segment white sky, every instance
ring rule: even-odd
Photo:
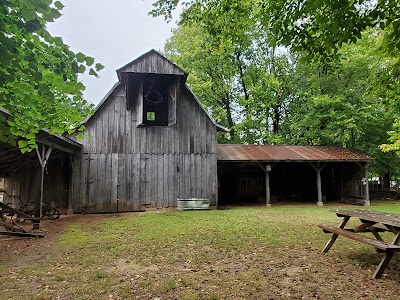
[[[151,49],[162,50],[165,42],[171,35],[171,29],[176,26],[174,22],[167,24],[162,17],[153,18],[147,14],[152,8],[153,0],[116,0],[112,1],[102,0],[60,0],[65,7],[62,11],[63,16],[47,26],[53,36],[61,36],[66,44],[70,46],[73,51],[80,52],[93,57],[106,67],[99,73],[100,79],[93,76],[85,75],[81,78],[86,87],[84,97],[90,102],[97,104],[117,81],[116,70],[137,57]]]

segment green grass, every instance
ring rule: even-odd
[[[276,299],[295,299],[299,297],[312,298],[314,294],[326,299],[339,299],[352,294],[348,276],[340,277],[341,272],[354,272],[355,280],[369,278],[380,258],[370,247],[339,239],[328,256],[319,254],[328,237],[316,225],[320,223],[338,224],[340,220],[331,210],[341,206],[289,205],[285,206],[238,208],[223,210],[153,213],[139,215],[135,214],[96,222],[70,224],[65,230],[47,249],[48,253],[41,258],[22,261],[17,256],[14,261],[0,264],[0,280],[6,280],[12,288],[2,292],[3,299],[52,299],[62,295],[61,299],[113,299],[153,299],[159,297],[163,299],[262,299],[269,297]],[[370,209],[400,213],[400,203],[393,201],[375,201]],[[337,281],[336,292],[324,286],[324,280]],[[381,288],[390,291],[388,278]],[[400,279],[392,272],[390,277]]]

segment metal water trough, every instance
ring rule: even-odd
[[[210,199],[208,198],[190,198],[186,199],[178,198],[177,201],[177,209],[178,211],[189,210],[209,210],[210,206]]]

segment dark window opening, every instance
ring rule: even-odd
[[[178,75],[154,74],[130,73],[125,77],[128,79],[126,88],[127,96],[127,110],[131,109],[136,112],[138,124],[140,126],[169,126],[176,123],[176,106],[178,95],[178,90],[180,86],[180,79]]]
[[[144,76],[143,83],[143,125],[160,126],[168,126],[168,93],[170,82],[168,79],[163,76],[157,75],[150,75]]]

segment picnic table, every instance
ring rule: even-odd
[[[330,239],[327,243],[322,252],[325,253],[329,251],[339,235],[346,237],[371,246],[375,247],[377,251],[385,254],[372,277],[373,279],[380,278],[388,265],[395,252],[400,251],[400,215],[398,214],[365,210],[335,210],[336,216],[344,218],[338,227],[323,224],[317,225],[327,233],[333,233]],[[360,224],[353,228],[345,228],[348,222],[352,217],[359,220]],[[394,236],[391,241],[385,242],[379,232],[388,232],[393,233]],[[373,239],[365,235],[368,232],[373,234]]]

